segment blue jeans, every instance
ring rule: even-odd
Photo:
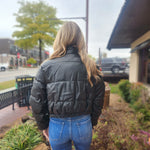
[[[72,140],[76,149],[77,150],[89,150],[92,139],[92,128],[91,119],[90,115],[84,115],[76,117],[60,118],[50,118],[49,127],[49,138],[51,146],[53,150],[71,150],[72,148]]]

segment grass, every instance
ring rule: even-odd
[[[0,82],[0,90],[4,90],[12,87],[15,87],[15,80],[9,80],[11,81]]]
[[[111,89],[111,93],[119,94],[119,91],[118,84],[109,84],[109,85]]]
[[[22,124],[11,129],[10,129],[0,141],[0,149],[3,150],[31,150],[37,145],[42,142],[42,137],[40,133],[34,123],[24,123],[26,124]]]

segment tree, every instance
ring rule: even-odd
[[[47,45],[52,45],[53,42],[57,32],[59,25],[63,22],[56,18],[56,8],[54,8],[45,2],[44,2],[41,0],[37,2],[23,1],[19,1],[20,7],[17,13],[13,14],[16,16],[16,20],[18,24],[19,25],[16,25],[17,28],[21,28],[19,30],[14,32],[12,36],[17,38],[16,42],[16,45],[24,49],[32,48],[37,45],[39,45],[39,57],[40,61],[39,64],[41,64],[42,60],[41,50]]]

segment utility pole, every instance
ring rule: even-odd
[[[86,50],[88,54],[88,18],[89,12],[88,14],[89,10],[89,0],[86,0]]]
[[[71,19],[83,19],[86,23],[86,50],[88,54],[88,29],[89,15],[89,0],[86,0],[86,17],[74,17],[60,18],[52,18],[49,20],[57,20],[58,19],[62,20]]]
[[[101,51],[99,47],[99,65],[101,65]]]

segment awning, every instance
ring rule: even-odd
[[[140,37],[150,30],[150,0],[126,0],[123,6],[117,21],[110,38],[108,43],[107,47],[109,50],[113,48],[130,48],[132,42],[133,42]]]
[[[133,49],[132,48],[131,53],[136,52],[134,51],[139,50],[145,48],[150,45],[150,39],[140,44]]]

